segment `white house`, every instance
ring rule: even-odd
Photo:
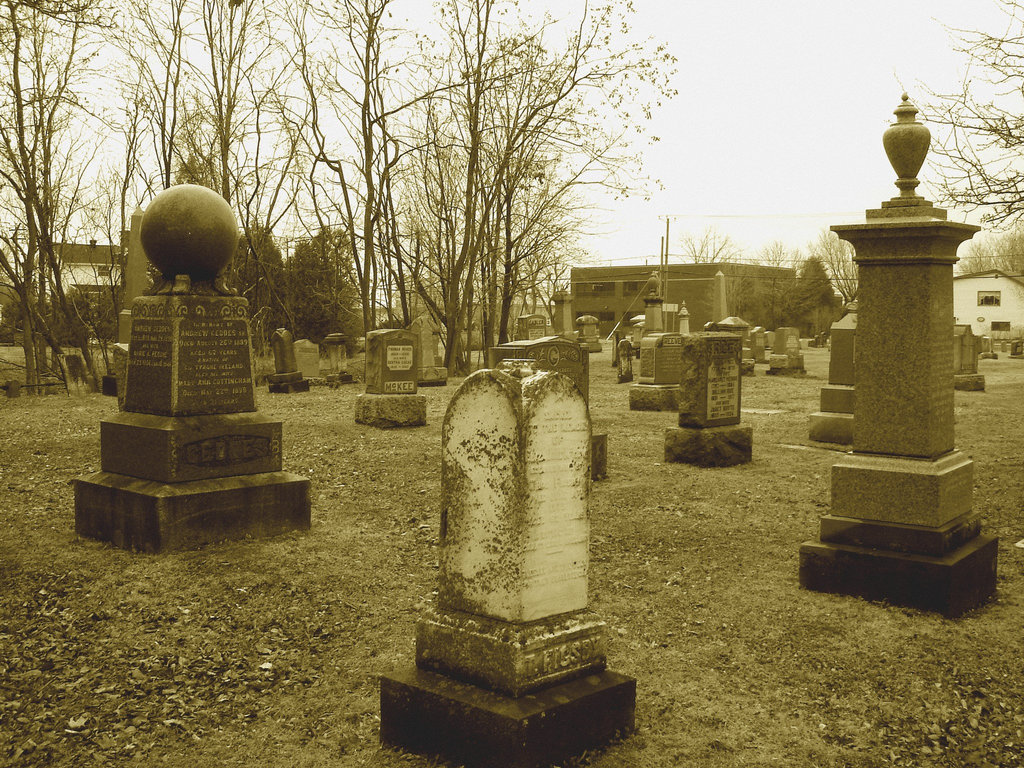
[[[971,324],[974,335],[986,335],[992,338],[1015,338],[1024,336],[1024,275],[1016,274],[1011,275],[995,269],[955,276],[953,280],[953,303],[955,324]]]

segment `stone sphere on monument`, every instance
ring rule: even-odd
[[[177,275],[187,275],[195,281],[213,279],[232,259],[238,242],[238,227],[234,212],[224,198],[212,190],[198,185],[184,184],[171,187],[157,194],[146,209],[141,225],[140,237],[145,254],[167,280]]]

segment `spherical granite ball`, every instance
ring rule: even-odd
[[[146,210],[141,223],[140,238],[145,254],[166,279],[173,279],[174,275],[187,274],[194,280],[210,280],[232,260],[238,242],[238,225],[232,208],[219,194],[205,187],[189,184],[183,184],[168,188],[156,195]]]

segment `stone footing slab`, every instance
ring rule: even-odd
[[[429,610],[416,625],[416,663],[419,668],[434,671],[512,696],[518,696],[573,678],[603,670],[606,664],[605,623],[592,613],[582,612],[526,623],[518,624],[460,611]]]
[[[981,529],[981,516],[975,513],[968,513],[951,521],[940,527],[904,525],[828,515],[821,518],[819,539],[823,542],[849,545],[936,556],[941,556],[965,544],[977,536]]]
[[[728,466],[750,462],[752,458],[752,426],[730,425],[717,427],[699,428],[680,427],[667,429],[665,435],[665,447],[664,458],[665,462],[684,463],[708,467]]]
[[[679,406],[679,385],[632,384],[629,389],[629,410],[648,411],[677,411]]]
[[[364,393],[357,396],[355,407],[355,422],[379,428],[396,428],[422,426],[426,424],[426,397],[418,394],[372,394]]]
[[[973,462],[961,451],[954,450],[934,460],[861,453],[844,454],[833,466],[831,510],[836,516],[913,525],[939,527],[972,510]]]
[[[347,373],[339,373],[337,374],[328,374],[326,377],[326,383],[329,388],[337,388],[344,384],[354,383],[354,380],[351,374]]]
[[[454,764],[463,764],[471,768],[537,768],[554,764],[632,732],[635,724],[636,680],[608,671],[580,678],[517,698],[508,697],[431,672],[417,669],[380,678],[380,739],[383,744],[425,754],[438,755]]]
[[[120,548],[148,552],[162,552],[191,549],[217,541],[270,536],[294,530],[307,530],[310,525],[309,480],[286,471],[167,484],[99,471],[74,480],[76,532],[81,536],[108,542]]]
[[[420,368],[417,380],[417,386],[447,386],[448,373],[446,367],[436,366],[426,366]]]
[[[996,585],[997,538],[988,536],[977,536],[966,544],[940,557],[906,553],[824,542],[807,542],[801,546],[799,580],[802,587],[815,591],[849,595],[942,613],[945,617],[953,618],[981,605],[994,593]]]
[[[985,378],[983,374],[958,374],[954,376],[954,389],[964,391],[985,391]]]
[[[285,394],[304,392],[308,392],[310,388],[309,380],[301,379],[297,381],[269,382],[268,387],[270,393]]]
[[[811,440],[836,444],[850,445],[853,441],[854,417],[852,413],[841,413],[820,411],[811,414],[809,418],[809,436]]]

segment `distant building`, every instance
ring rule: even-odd
[[[796,280],[796,269],[789,267],[778,267],[722,262],[696,264],[669,264],[665,271],[664,302],[669,305],[685,302],[690,317],[689,326],[692,332],[699,330],[705,323],[725,319],[712,317],[712,289],[714,276],[719,270],[726,276],[729,313],[743,315],[745,306],[750,306],[752,293],[775,282]],[[600,334],[606,337],[620,320],[628,327],[630,317],[644,313],[644,298],[648,293],[648,281],[652,274],[659,272],[658,266],[642,265],[624,266],[576,267],[571,270],[573,309],[576,316],[588,314],[598,317]],[[760,317],[743,317],[753,324],[758,324]]]
[[[123,264],[124,252],[121,246],[99,244],[93,239],[89,244],[55,243],[55,251],[62,267],[61,273],[65,290],[73,287],[85,291],[95,291],[120,283]]]
[[[955,276],[953,280],[953,308],[956,324],[971,324],[974,335],[985,335],[996,338],[1024,337],[1024,275],[1006,273],[995,269]]]

